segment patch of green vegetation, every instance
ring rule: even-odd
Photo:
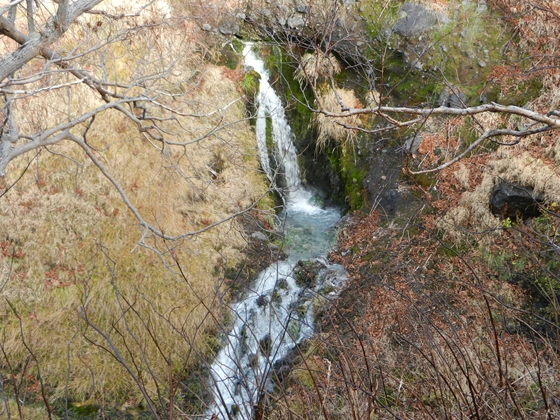
[[[397,398],[394,391],[392,389],[385,387],[384,389],[384,393],[380,394],[377,398],[377,401],[381,406],[386,407],[390,407],[395,405]]]
[[[254,70],[250,70],[244,74],[243,78],[241,81],[240,86],[246,98],[246,116],[250,118],[250,123],[253,127],[256,123],[256,119],[255,117],[257,110],[257,96],[259,92],[260,84],[260,74]]]
[[[241,82],[241,87],[245,95],[246,95],[250,98],[254,99],[258,93],[259,89],[259,84],[261,77],[259,73],[254,70],[249,70],[251,71],[246,72]]]
[[[190,413],[203,413],[206,407],[205,401],[207,401],[211,398],[208,385],[203,378],[208,378],[210,374],[207,368],[202,367],[202,363],[200,369],[197,371],[191,371],[188,376],[181,381],[181,386],[184,411]]]
[[[297,65],[283,51],[280,47],[272,47],[267,52],[266,56],[267,68],[271,70],[272,79],[276,81],[275,88],[284,98],[287,103],[286,109],[290,124],[293,131],[296,135],[299,149],[305,148],[310,139],[311,135],[310,123],[312,114],[311,105],[313,102],[313,96],[311,90],[301,86],[294,76]]]
[[[416,185],[420,186],[423,190],[427,190],[433,187],[437,180],[437,173],[422,173],[420,174],[413,174],[407,175]],[[423,191],[418,191],[418,194],[423,194]]]
[[[427,69],[440,72],[446,80],[451,81],[465,94],[467,104],[478,101],[485,86],[487,77],[495,65],[502,62],[504,57],[501,51],[502,46],[509,36],[498,15],[492,12],[480,12],[476,10],[475,3],[467,5],[463,4],[457,10],[452,22],[434,29],[431,33],[431,43],[432,47],[421,60]]]
[[[496,100],[496,92],[485,92],[487,77],[497,63],[502,63],[505,58],[502,49],[505,42],[511,37],[497,12],[477,10],[477,3],[449,4],[449,18],[447,23],[442,18],[437,25],[417,38],[403,38],[387,30],[399,19],[398,12],[404,1],[388,2],[363,2],[359,9],[371,40],[370,47],[366,54],[378,70],[383,68],[384,82],[390,85],[391,91],[397,101],[406,101],[410,104],[432,102],[437,99],[436,95],[442,91],[444,84],[451,84],[465,94],[467,103],[477,103],[484,93],[489,101]],[[419,68],[413,68],[413,64],[417,59]],[[492,88],[499,90],[499,85]]]
[[[398,18],[398,12],[404,1],[393,1],[389,2],[371,1],[364,2],[360,2],[360,6],[357,10],[364,19],[365,23],[365,28],[371,39],[375,40],[384,36],[384,29],[395,23]]]
[[[272,120],[269,116],[266,119],[266,131],[265,129],[266,137],[266,146],[268,154],[268,156],[272,156],[274,153],[274,144],[273,135]]]
[[[341,177],[343,181],[344,187],[345,200],[351,210],[359,210],[364,206],[365,200],[363,188],[363,182],[365,175],[365,169],[360,167],[358,158],[355,154],[355,149],[350,144],[346,144],[339,147],[328,151],[330,161],[332,166]]]
[[[539,96],[542,90],[543,85],[540,79],[535,77],[535,78],[530,79],[519,82],[512,78],[504,82],[506,83],[495,83],[489,86],[485,93],[488,101],[492,101],[500,103],[504,105],[509,105],[522,106]]]
[[[94,402],[89,402],[80,403],[76,402],[69,404],[69,411],[77,418],[83,419],[88,418],[94,418],[98,413],[100,406]]]
[[[242,54],[245,47],[245,44],[239,39],[234,37],[231,41],[230,46],[231,44],[231,47],[236,53],[241,54]]]

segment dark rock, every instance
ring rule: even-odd
[[[367,191],[368,197],[372,198],[368,204],[373,206],[380,211],[380,215],[384,217],[393,217],[399,208],[404,202],[403,194],[399,193],[398,183],[399,179],[402,175],[402,169],[405,159],[403,147],[398,147],[392,146],[382,149],[372,144],[371,148],[366,152],[368,167],[368,171],[365,176],[363,182],[363,186]]]
[[[317,280],[319,272],[323,267],[321,263],[317,261],[299,261],[294,269],[294,277],[298,285],[303,286],[313,286]]]
[[[419,4],[405,3],[400,9],[399,13],[402,17],[396,22],[392,29],[397,34],[404,37],[410,37],[418,35],[435,25],[437,22],[437,17],[433,11]]]
[[[441,92],[440,96],[438,101],[440,106],[444,107],[455,108],[466,108],[466,96],[461,92],[457,90],[452,90],[446,89]]]
[[[252,353],[248,355],[248,359],[250,366],[254,368],[257,366],[258,366],[258,355]]]
[[[256,302],[258,307],[265,307],[268,303],[268,298],[265,296],[267,295],[261,295],[257,298]]]
[[[224,35],[235,35],[239,34],[240,30],[240,28],[238,24],[234,22],[231,22],[228,21],[221,23],[218,29],[221,34]]]
[[[518,186],[510,183],[500,182],[494,188],[490,200],[490,208],[493,214],[501,217],[504,219],[510,218],[512,220],[525,219],[540,216],[539,204],[544,202],[544,197],[540,194],[534,192],[531,188]]]
[[[282,278],[278,280],[276,286],[278,289],[287,290],[289,285],[287,280],[286,278]]]
[[[259,341],[259,347],[262,353],[267,357],[269,357],[272,349],[272,345],[271,338],[269,334],[268,334],[260,340]]]
[[[417,151],[423,139],[421,135],[417,133],[412,137],[406,140],[404,144],[401,148],[396,149],[396,151],[405,153],[410,154],[416,154]]]

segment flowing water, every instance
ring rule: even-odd
[[[341,216],[337,208],[322,208],[313,204],[313,193],[302,185],[297,164],[297,154],[294,144],[294,135],[287,121],[281,101],[270,85],[268,72],[249,44],[244,48],[245,64],[261,74],[256,127],[257,140],[262,168],[273,183],[281,176],[283,186],[285,206],[281,216],[285,223],[286,251],[288,258],[275,263],[262,272],[244,298],[232,306],[234,320],[232,329],[225,339],[225,344],[211,367],[215,404],[207,411],[208,417],[248,419],[253,418],[253,409],[264,393],[272,391],[271,375],[274,364],[286,356],[290,350],[303,339],[311,336],[313,332],[313,302],[315,297],[337,288],[347,278],[342,266],[328,264],[324,258],[329,248],[333,246],[335,238],[334,226]],[[311,285],[298,282],[294,273],[299,260],[314,261],[322,267],[316,283]],[[271,122],[274,148],[273,156],[269,156],[266,143],[266,118]]]

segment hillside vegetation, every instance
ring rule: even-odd
[[[229,298],[223,272],[231,272],[241,262],[247,242],[245,229],[233,216],[259,204],[268,187],[260,174],[253,132],[247,120],[239,82],[243,74],[215,64],[213,44],[205,41],[198,26],[179,16],[193,12],[178,2],[175,9],[151,7],[137,15],[114,20],[111,16],[138,11],[141,3],[103,2],[107,14],[85,15],[53,48],[79,55],[72,63],[109,82],[157,93],[160,104],[158,129],[165,134],[166,144],[155,142],[122,113],[110,108],[75,128],[75,133],[82,133],[96,160],[104,166],[104,172],[74,142],[58,143],[12,161],[0,183],[0,294],[2,391],[8,405],[1,404],[0,417],[45,418],[56,413],[81,418],[89,411],[111,419],[113,407],[147,408],[147,397],[163,407],[174,397],[179,404],[184,392],[178,392],[182,379],[219,345],[216,335],[229,316],[224,307]],[[25,87],[35,95],[20,95],[15,103],[18,129],[23,134],[49,129],[103,104],[96,93],[64,72],[51,71]],[[113,177],[144,220],[169,236],[180,236],[175,240],[164,240],[141,226],[105,173]],[[45,64],[39,57],[23,69],[30,74]],[[180,111],[169,119],[166,107]],[[257,207],[250,214],[265,219]],[[25,26],[23,13],[17,22]],[[126,88],[110,87],[124,93]]]
[[[555,2],[522,3],[515,0],[417,2],[433,11],[435,22],[429,32],[403,37],[389,30],[404,16],[403,1],[138,1],[106,0],[92,13],[83,14],[51,47],[61,56],[37,55],[1,84],[3,135],[17,127],[19,139],[2,152],[13,150],[60,126],[65,140],[42,144],[11,160],[0,182],[0,416],[24,419],[199,418],[211,402],[208,367],[232,321],[227,306],[265,261],[278,257],[278,248],[250,236],[254,229],[273,230],[273,198],[259,166],[251,120],[258,77],[243,69],[236,36],[263,42],[263,55],[271,71],[274,88],[283,95],[305,167],[301,171],[326,199],[343,202],[352,212],[340,226],[338,246],[328,257],[348,270],[349,282],[340,292],[317,297],[317,334],[294,349],[292,357],[273,372],[274,392],[264,380],[254,418],[298,419],[473,418],[478,419],[557,418],[560,414],[560,252],[560,131],[537,119],[558,117],[560,102],[560,64],[557,49],[560,9]],[[499,183],[513,183],[539,197],[538,214],[528,218],[492,213],[489,200]],[[18,2],[14,26],[37,37],[24,11],[33,2],[37,27],[50,20],[62,1]],[[496,103],[515,107],[513,114],[498,110],[461,116],[448,111]],[[26,47],[3,35],[0,39],[1,58]],[[494,128],[511,134],[478,140]]]

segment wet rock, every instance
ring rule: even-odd
[[[401,8],[399,12],[401,17],[395,24],[392,29],[393,32],[404,37],[410,37],[418,35],[435,25],[437,22],[437,17],[433,11],[419,4],[405,3]]]
[[[326,291],[330,292],[340,288],[348,279],[348,274],[342,265],[334,264],[328,267],[321,272],[319,280],[321,284],[321,291],[326,293]]]
[[[258,355],[252,353],[248,355],[248,361],[250,365],[250,366],[254,368],[258,366]]]
[[[297,345],[290,349],[286,355],[282,358],[276,361],[273,365],[273,378],[276,383],[280,383],[282,381],[287,378],[293,367],[301,358],[301,354],[308,345],[308,341],[304,341],[298,345]]]
[[[272,345],[271,338],[270,334],[268,334],[260,340],[259,341],[259,347],[261,352],[267,357],[269,357],[272,349]]]
[[[325,201],[323,197],[322,198],[320,194],[314,194],[311,199],[311,204],[317,207],[321,208],[325,208]]]
[[[277,288],[283,290],[287,290],[288,288],[288,282],[286,278],[282,278],[280,279],[279,279],[276,285]]]
[[[267,297],[264,295],[262,295],[257,298],[256,303],[258,307],[265,307],[268,303],[269,302]]]
[[[294,276],[296,283],[300,286],[313,286],[316,282],[319,272],[323,267],[323,265],[317,261],[299,261],[294,269]]]
[[[532,217],[536,217],[540,215],[539,204],[544,203],[544,197],[540,194],[535,192],[529,187],[524,187],[505,182],[501,182],[496,184],[491,195],[490,202],[490,208],[493,214],[501,217],[504,219],[509,218],[512,220],[522,219],[524,220]]]
[[[396,151],[409,154],[416,154],[419,147],[423,139],[421,135],[417,134],[412,137],[406,140],[402,147],[397,149]]]

